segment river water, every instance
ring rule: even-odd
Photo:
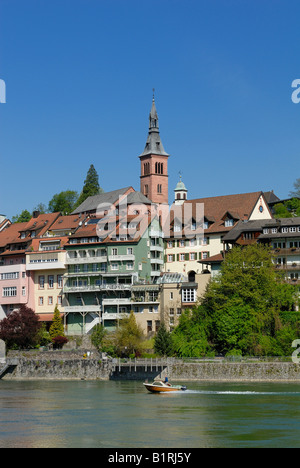
[[[292,383],[187,383],[187,391],[168,394],[151,394],[146,391],[141,382],[135,381],[118,382],[111,381],[10,381],[0,380],[0,448],[148,448],[263,447],[268,448],[277,447],[300,447],[300,384]]]

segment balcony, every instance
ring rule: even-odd
[[[124,255],[112,255],[108,256],[108,258],[109,262],[122,261],[135,261],[135,255],[131,254],[126,254]]]
[[[98,263],[108,262],[107,261],[107,256],[101,255],[103,256],[96,256],[76,257],[68,257],[68,255],[66,259],[66,263],[67,265],[78,264]]]
[[[160,258],[151,258],[150,261],[151,264],[157,264],[162,265],[164,264],[164,260]]]
[[[162,246],[158,245],[154,245],[150,246],[150,252],[158,251],[159,252],[163,252],[164,250],[164,248]]]
[[[65,269],[65,263],[61,262],[56,259],[49,259],[45,260],[36,260],[32,261],[32,259],[29,264],[28,262],[26,265],[26,269],[29,271],[40,270],[50,270]]]
[[[76,305],[72,306],[68,306],[64,307],[64,313],[97,313],[101,312],[101,306],[99,305]]]
[[[104,298],[102,302],[103,306],[108,305],[130,305],[131,303],[131,298],[106,298],[105,300]]]
[[[92,285],[70,286],[65,285],[63,288],[63,292],[66,293],[87,292],[114,291],[118,290],[122,291],[127,290],[129,291],[131,288],[131,284],[103,284],[97,285]]]
[[[130,314],[122,312],[118,313],[111,313],[105,312],[104,314],[103,312],[101,319],[102,317],[102,323],[106,320],[117,320],[121,319],[125,316],[127,316]]]

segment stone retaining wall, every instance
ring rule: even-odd
[[[195,380],[200,381],[298,381],[300,384],[300,365],[289,362],[229,362],[223,361],[221,362],[183,363],[174,363],[168,366],[168,376],[170,380],[185,381],[191,381]],[[166,374],[164,370],[163,375]]]
[[[164,378],[167,374],[170,381],[186,382],[191,381],[239,381],[243,382],[252,381],[287,381],[300,382],[300,365],[292,362],[264,362],[260,361],[248,362],[229,362],[225,360],[204,362],[188,363],[174,359],[158,364],[154,362],[151,368],[149,361],[143,364],[136,362],[124,363],[107,359],[96,352],[87,357],[80,351],[71,352],[49,352],[9,353],[8,362],[17,358],[18,365],[2,378],[7,379],[58,379],[123,380],[150,380],[156,377]]]

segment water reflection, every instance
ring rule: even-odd
[[[252,384],[188,383],[188,391],[161,395],[149,394],[139,382],[110,382],[88,381],[57,382],[47,381],[15,382],[1,380],[0,385],[0,448],[7,447],[97,447],[110,448],[149,447],[153,448],[190,447],[300,447],[297,436],[300,428],[300,386],[296,384]]]

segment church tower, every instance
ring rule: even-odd
[[[168,162],[169,154],[166,153],[162,144],[159,133],[158,117],[155,104],[154,96],[153,94],[152,106],[149,117],[149,133],[143,153],[139,156],[141,163],[140,191],[154,203],[164,204],[168,204]]]
[[[187,199],[187,194],[188,190],[187,190],[185,185],[182,181],[182,177],[180,174],[180,180],[177,185],[174,191],[175,195],[175,205],[182,205]]]

